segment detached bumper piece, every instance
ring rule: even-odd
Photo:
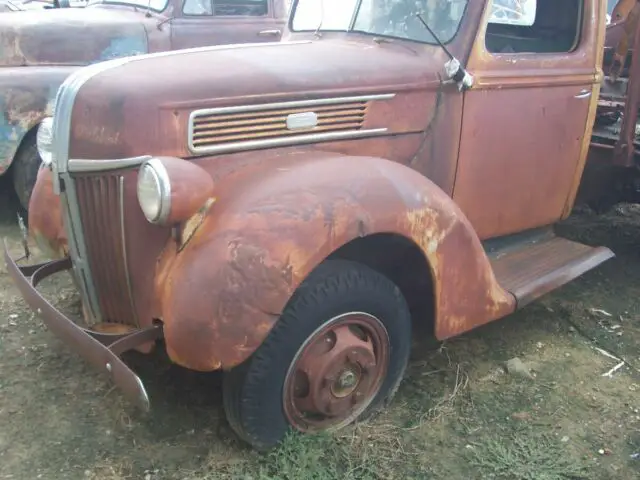
[[[46,278],[52,275],[72,268],[71,260],[67,258],[29,266],[20,266],[11,258],[5,240],[4,257],[8,272],[13,281],[32,310],[40,316],[51,332],[60,338],[77,353],[99,370],[107,373],[126,398],[146,412],[150,409],[149,398],[141,380],[118,356],[138,346],[161,338],[163,333],[159,325],[125,334],[106,334],[92,331],[79,326],[50,304],[36,289],[37,285]]]

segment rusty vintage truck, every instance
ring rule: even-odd
[[[38,148],[43,161],[30,203],[30,236],[52,260],[30,266],[4,252],[8,271],[28,304],[70,347],[109,376],[127,397],[146,410],[150,402],[141,380],[119,357],[124,351],[164,348],[174,363],[198,371],[224,370],[224,406],[232,428],[259,450],[275,446],[290,428],[306,432],[338,428],[371,414],[390,400],[402,380],[413,338],[424,330],[441,341],[508,315],[614,256],[608,248],[587,246],[555,235],[553,225],[571,213],[589,150],[603,74],[606,0],[448,0],[295,0],[284,40],[280,43],[212,47],[129,57],[88,66],[71,74],[58,91],[52,118],[44,119],[38,131]],[[35,288],[45,277],[70,270],[80,293],[85,318],[73,320],[54,308]]]
[[[41,9],[0,14],[0,175],[10,172],[14,187],[22,205],[26,208],[41,160],[36,150],[36,137],[37,127],[42,119],[50,115],[57,89],[68,75],[83,66],[110,59],[145,53],[222,44],[247,43],[261,43],[279,41],[287,16],[287,0],[93,0],[84,8]]]

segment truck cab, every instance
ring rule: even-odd
[[[224,370],[224,404],[230,424],[241,437],[259,450],[275,446],[290,429],[308,432],[339,428],[370,415],[390,401],[404,375],[413,338],[425,331],[442,341],[510,314],[614,256],[610,249],[583,245],[554,235],[554,224],[568,217],[573,207],[589,149],[601,84],[607,9],[605,0],[436,1],[374,0],[294,0],[284,41],[260,45],[227,45],[122,58],[81,68],[65,80],[56,97],[53,117],[43,121],[38,132],[38,149],[43,161],[29,206],[29,240],[52,260],[31,266],[5,253],[8,270],[26,300],[55,334],[111,378],[126,396],[145,410],[151,405],[141,380],[119,357],[132,347],[145,352],[160,345],[176,364],[198,371]],[[35,288],[43,278],[67,269],[73,273],[83,304],[84,318],[68,318],[53,307]]]

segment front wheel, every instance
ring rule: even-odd
[[[386,277],[363,265],[348,261],[327,261],[318,267],[297,290],[277,323],[260,347],[248,361],[225,373],[223,392],[225,409],[229,423],[239,436],[256,448],[262,450],[268,449],[280,442],[289,429],[308,432],[337,429],[368,416],[389,401],[397,389],[407,366],[411,343],[411,320],[408,306],[398,287]]]

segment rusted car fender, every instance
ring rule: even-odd
[[[27,68],[15,67],[0,68],[0,110],[2,114],[0,118],[0,175],[6,172],[11,165],[21,144],[28,133],[39,124],[44,117],[51,115],[57,91],[59,87],[67,76],[78,67],[69,67],[48,66]]]
[[[236,366],[249,357],[266,337],[296,289],[315,267],[340,247],[355,239],[379,233],[394,233],[409,239],[419,247],[428,262],[434,291],[424,292],[435,299],[435,335],[440,338],[448,337],[511,312],[516,308],[514,298],[498,285],[481,244],[465,216],[447,195],[429,180],[410,168],[381,158],[346,156],[334,153],[305,152],[269,158],[221,180],[216,189],[216,200],[198,229],[180,252],[173,239],[161,257],[156,275],[156,290],[160,301],[168,354],[177,363],[192,369],[205,371]]]
[[[53,174],[49,168],[40,168],[37,176],[36,185],[31,196],[29,206],[29,234],[48,259],[60,259],[69,255],[68,241],[67,234],[64,229],[62,207],[60,196],[54,193]]]

